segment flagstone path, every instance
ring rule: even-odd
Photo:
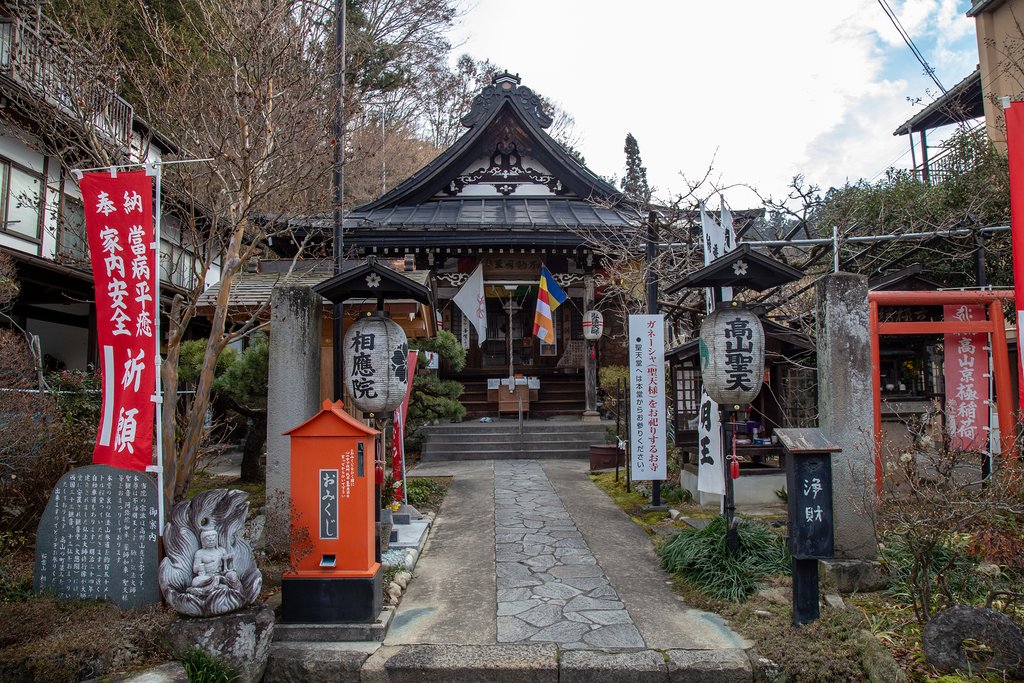
[[[420,463],[409,476],[452,476],[451,486],[424,547],[412,581],[395,614],[383,646],[394,648],[425,645],[470,647],[487,646],[621,651],[642,649],[741,652],[751,644],[730,630],[717,615],[689,608],[673,592],[645,533],[588,479],[586,460],[505,460]]]
[[[614,589],[539,465],[533,461],[495,461],[495,551],[497,583],[497,642],[502,643],[524,643],[553,642],[566,649],[582,649],[594,647],[643,648],[644,641]]]

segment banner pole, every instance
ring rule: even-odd
[[[158,164],[146,165],[146,173],[155,177],[154,220],[154,239],[151,245],[154,255],[153,264],[154,302],[155,306],[154,325],[154,361],[156,365],[154,393],[151,400],[155,403],[155,435],[154,464],[146,469],[156,473],[158,490],[158,526],[161,536],[164,528],[165,508],[164,475],[162,440],[162,411],[163,405],[160,305],[160,252],[162,205],[162,173]]]

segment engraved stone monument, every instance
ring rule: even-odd
[[[208,617],[230,613],[253,603],[259,595],[263,579],[256,565],[249,544],[236,536],[243,527],[248,509],[248,494],[238,490],[215,489],[199,493],[190,501],[182,501],[175,505],[164,533],[165,557],[159,566],[159,586],[167,602],[178,612],[187,616]]]
[[[123,608],[141,607],[158,602],[157,584],[158,494],[155,482],[145,473],[102,465],[91,465],[72,470],[59,479],[38,526],[34,583],[36,591],[54,591],[59,597],[109,599]]]

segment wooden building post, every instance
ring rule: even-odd
[[[582,417],[583,421],[600,421],[600,416],[597,410],[597,371],[596,354],[597,342],[587,342],[584,357],[585,395],[585,410]],[[584,312],[591,310],[594,305],[595,291],[593,274],[588,273],[584,275],[584,287],[583,308]]]

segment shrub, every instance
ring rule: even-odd
[[[603,395],[603,407],[606,415],[614,415],[618,407],[617,398],[617,392],[620,385],[624,388],[628,386],[628,367],[619,365],[610,365],[601,367],[598,374],[598,385]]]
[[[739,550],[735,556],[729,552],[726,542],[726,519],[718,515],[704,529],[681,531],[660,549],[662,566],[672,572],[678,573],[710,597],[740,602],[754,591],[758,582],[769,576],[790,573],[791,561],[784,540],[762,525],[744,520],[738,522]]]
[[[0,387],[6,390],[0,392],[0,527],[6,531],[34,531],[47,501],[58,479],[73,467],[87,464],[91,458],[96,422],[88,424],[90,408],[86,407],[90,399],[83,398],[77,390],[59,400],[52,394],[40,391],[34,363],[24,338],[10,331],[0,330]],[[68,412],[61,414],[62,401]]]
[[[447,491],[449,481],[445,480],[416,477],[406,479],[408,503],[419,510],[437,510]]]
[[[206,651],[196,647],[182,654],[179,658],[184,668],[190,683],[232,683],[238,679],[239,675],[234,669],[219,661]]]

